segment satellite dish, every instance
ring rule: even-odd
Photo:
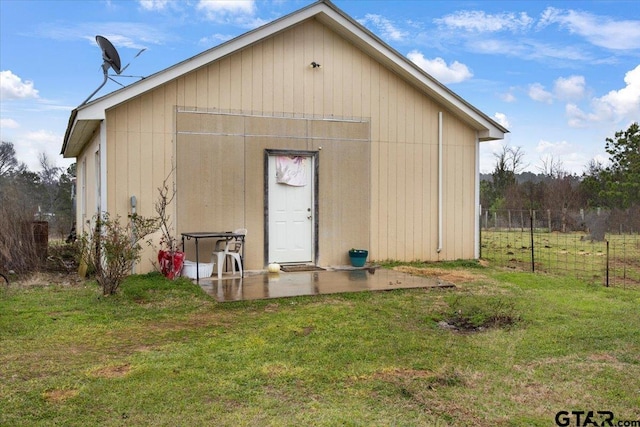
[[[111,42],[103,36],[97,35],[96,40],[98,44],[102,51],[102,55],[104,62],[103,69],[107,63],[113,70],[118,76],[121,72],[121,63],[119,55],[117,51]]]
[[[101,48],[103,61],[102,67],[104,76],[104,79],[100,86],[79,106],[81,106],[87,103],[106,83],[108,78],[109,78],[108,73],[109,68],[113,69],[118,75],[121,73],[121,64],[119,54],[111,42],[103,36],[97,35],[96,38],[97,45]]]

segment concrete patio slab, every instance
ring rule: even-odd
[[[413,276],[408,274],[392,270],[372,268],[354,269],[280,273],[255,272],[246,274],[244,278],[227,276],[219,280],[215,278],[201,278],[199,284],[203,290],[220,302],[267,299],[299,296],[368,291],[382,291],[395,289],[449,287],[455,286],[437,278]]]

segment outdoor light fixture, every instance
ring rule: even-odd
[[[321,66],[322,65],[314,61],[312,62],[311,62],[310,66],[313,68],[320,68]]]

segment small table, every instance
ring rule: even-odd
[[[198,241],[199,239],[210,238],[224,239],[224,240],[228,241],[232,239],[240,239],[243,243],[242,247],[242,251],[241,258],[244,263],[244,243],[245,235],[231,232],[185,232],[181,233],[182,239],[182,249],[184,253],[185,247],[185,239],[188,240],[195,239],[196,259],[196,279],[199,283],[199,254]]]

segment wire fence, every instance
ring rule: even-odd
[[[544,272],[569,275],[593,283],[598,283],[608,286],[640,288],[640,227],[636,227],[640,217],[635,211],[628,212],[629,217],[610,212],[525,211],[505,210],[503,211],[483,211],[481,219],[481,257],[497,264],[516,269],[535,272]]]

